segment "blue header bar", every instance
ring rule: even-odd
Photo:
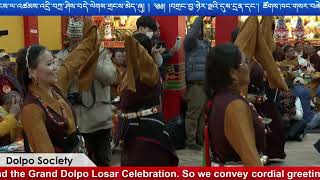
[[[85,15],[130,15],[173,16],[188,16],[195,15],[218,16],[265,15],[320,15],[320,1],[310,0],[268,0],[215,0],[144,0],[67,0],[47,0],[43,1],[39,0],[0,0],[0,15],[21,15],[26,16],[49,15],[74,16]]]

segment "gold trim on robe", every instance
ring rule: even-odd
[[[97,30],[90,18],[86,18],[84,25],[84,39],[80,43],[67,57],[59,69],[58,74],[58,82],[56,86],[58,88],[63,92],[64,96],[66,96],[68,90],[71,82],[79,75],[79,70],[81,67],[85,67],[89,70],[95,70],[95,67],[92,67],[98,59],[93,58],[93,54],[97,51],[99,51],[99,47],[100,43],[97,39]],[[54,153],[55,150],[51,141],[45,125],[46,115],[42,108],[33,103],[23,106],[21,114],[21,122],[33,151],[33,152],[44,153]],[[61,104],[59,100],[52,97],[48,94],[47,90],[43,90],[33,84],[29,84],[29,93],[31,93],[35,96],[39,96],[46,105],[62,117],[61,105],[64,107],[67,118],[68,129],[67,134],[75,133],[76,129],[75,119],[71,107],[64,100]],[[83,74],[83,83],[92,81],[91,72],[86,71],[88,75]]]

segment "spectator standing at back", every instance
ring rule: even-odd
[[[157,30],[157,27],[156,22],[152,17],[148,16],[140,16],[142,17],[138,18],[137,23],[136,21],[137,31],[133,34],[142,33],[148,36],[150,40],[153,38],[154,34]],[[162,55],[161,57],[160,52],[161,48],[159,48],[155,45],[154,45],[151,50],[151,55],[153,58],[158,68],[162,66],[163,60]]]
[[[165,79],[165,68],[164,66],[172,57],[173,56],[179,51],[178,47],[174,46],[171,48],[170,49],[167,47],[165,42],[161,40],[160,31],[160,26],[159,22],[156,22],[157,29],[154,33],[152,39],[151,38],[153,46],[161,47],[159,52],[162,57],[163,61],[163,63],[161,67],[159,68],[162,79]]]
[[[186,128],[187,144],[187,148],[192,149],[200,150],[202,148],[197,143],[197,137],[198,139],[198,143],[202,145],[203,139],[203,129],[204,125],[203,114],[203,110],[204,104],[206,100],[206,96],[204,91],[205,69],[206,57],[209,51],[210,47],[210,42],[203,40],[203,20],[204,16],[199,16],[195,21],[189,30],[185,38],[184,43],[184,47],[186,54],[185,65],[186,63],[186,73],[187,91],[185,96],[188,106],[186,114]]]

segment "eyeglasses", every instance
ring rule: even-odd
[[[250,65],[250,61],[246,59],[247,60],[245,60],[239,65],[241,66],[246,65]]]

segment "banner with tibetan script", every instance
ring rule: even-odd
[[[320,2],[315,0],[292,0],[288,1],[276,0],[165,0],[167,1],[159,0],[14,0],[0,0],[0,15],[19,15],[26,16],[49,15],[133,15],[171,16],[184,15],[182,16],[201,15],[211,16],[262,15],[264,16],[269,15],[318,15],[320,8]]]

